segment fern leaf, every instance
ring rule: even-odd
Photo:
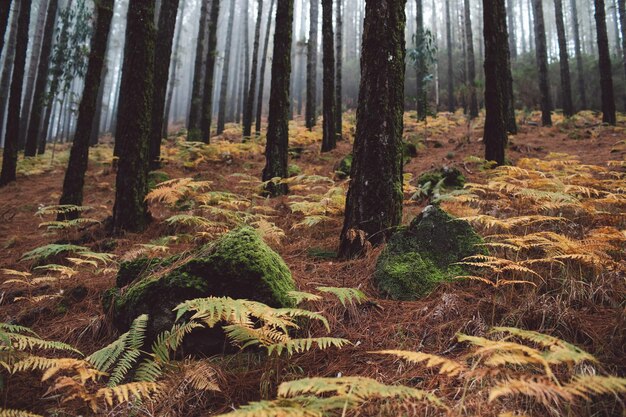
[[[318,301],[322,299],[323,298],[318,295],[306,292],[296,291],[290,291],[286,294],[294,300],[296,304],[300,304],[304,301]]]
[[[389,355],[395,356],[403,359],[415,364],[426,362],[426,366],[430,368],[436,367],[440,367],[439,374],[446,374],[450,376],[457,376],[466,369],[462,363],[435,355],[419,352],[395,350],[384,350],[373,352],[370,353]]]
[[[357,289],[353,288],[326,287],[317,287],[318,290],[325,293],[329,293],[336,296],[345,308],[348,304],[352,305],[356,304],[360,304],[368,300],[368,297],[361,291]]]
[[[335,347],[340,349],[345,346],[351,344],[351,342],[345,339],[328,337],[322,337],[318,338],[291,339],[282,343],[275,344],[267,346],[269,356],[275,351],[280,356],[284,350],[290,355],[297,353],[303,353],[311,350],[314,345],[321,350],[325,350],[331,347]]]
[[[550,380],[535,378],[528,378],[524,379],[509,379],[499,384],[490,390],[489,399],[489,403],[501,397],[516,395],[522,395],[530,397],[536,400],[547,407],[557,406],[563,402],[570,402],[574,400],[574,395],[565,389],[555,384]]]
[[[622,378],[611,376],[587,375],[578,375],[564,387],[566,391],[574,395],[585,398],[589,395],[602,395],[609,394],[618,395],[626,393],[626,378]]]
[[[0,408],[0,417],[43,417],[41,415],[22,410]]]

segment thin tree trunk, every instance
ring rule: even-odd
[[[336,80],[335,85],[335,134],[338,140],[342,140],[343,118],[343,106],[342,79],[343,73],[342,69],[343,55],[343,21],[342,14],[343,0],[336,0],[336,58],[336,72],[335,76]]]
[[[233,30],[236,0],[231,0],[225,47],[224,63],[223,68],[218,112],[217,133],[218,135],[223,133],[225,126],[227,99],[230,70],[230,60],[232,45]]]
[[[11,83],[12,72],[15,59],[15,52],[17,40],[17,31],[19,15],[20,3],[16,1],[13,4],[13,9],[11,13],[11,20],[10,24],[4,63],[1,74],[0,89],[0,133],[2,133],[0,144],[4,145],[4,130],[7,113],[7,107],[9,98]]]
[[[209,22],[209,40],[206,61],[206,67],[204,85],[204,89],[205,93],[203,98],[201,127],[202,137],[202,141],[206,143],[210,142],[213,105],[213,96],[214,82],[215,64],[217,52],[217,29],[220,6],[220,0],[212,0],[210,17]]]
[[[518,56],[517,51],[517,42],[515,26],[514,1],[515,0],[507,0],[507,14],[508,22],[509,44],[509,48],[511,59],[515,60]]]
[[[332,0],[322,0],[322,25],[323,47],[323,129],[322,152],[326,152],[330,151],[336,147],[336,140],[335,129],[336,125],[335,112],[335,61],[334,57],[335,51],[334,45],[333,22],[333,5]]]
[[[619,11],[621,32],[622,50],[622,62],[624,67],[625,77],[626,81],[626,0],[618,0],[618,5]],[[624,98],[624,104],[626,108],[626,91],[624,91],[623,100]]]
[[[318,29],[318,16],[319,0],[310,0],[310,24],[309,37],[307,49],[307,76],[305,122],[306,126],[310,131],[315,126],[317,116],[316,112],[317,96],[317,61],[318,49],[317,45]]]
[[[467,62],[469,93],[469,114],[471,119],[478,117],[478,103],[476,89],[476,77],[475,58],[473,41],[473,37],[470,2],[469,0],[464,0],[465,14],[465,29],[467,53]]]
[[[179,0],[162,0],[162,4],[159,17],[157,40],[154,59],[155,64],[154,71],[154,80],[152,125],[150,135],[150,169],[154,170],[160,168],[162,133],[162,128],[164,121],[164,113],[172,48],[179,4]]]
[[[273,183],[272,178],[286,178],[288,174],[288,155],[290,91],[291,57],[292,31],[294,0],[279,0],[277,5],[272,66],[271,91],[270,96],[266,152],[266,163],[262,176],[263,181],[269,181],[265,188],[268,194],[272,196],[284,195],[288,192],[287,185],[282,183]]]
[[[208,44],[207,45],[208,29],[208,6],[209,0],[201,0],[201,8],[197,43],[194,69],[193,74],[193,85],[191,93],[191,98],[188,125],[188,141],[199,141],[201,116],[203,97],[204,76]]]
[[[96,146],[98,142],[101,131],[100,126],[101,126],[103,107],[104,94],[106,89],[105,85],[105,81],[109,72],[108,68],[108,64],[106,60],[106,54],[104,60],[101,77],[101,81],[99,86],[98,95],[96,102],[95,113],[93,121],[89,143],[90,146]],[[77,123],[77,131],[78,129],[78,121]],[[107,45],[107,49],[110,47]],[[80,113],[79,118],[80,120]]]
[[[448,111],[452,113],[456,110],[455,96],[454,91],[454,79],[453,56],[453,46],[451,25],[450,4],[450,0],[445,0],[446,26],[447,52],[448,63]]]
[[[427,68],[424,55],[425,49],[425,41],[423,15],[423,0],[416,0],[416,27],[415,42],[418,53],[416,63],[416,105],[418,120],[422,121],[426,119],[428,111],[428,104],[425,79],[427,75]]]
[[[366,7],[361,60],[361,79],[357,114],[356,137],[353,152],[352,179],[348,191],[343,229],[340,238],[339,257],[350,258],[363,254],[366,242],[370,245],[378,245],[384,242],[401,222],[403,197],[402,186],[403,179],[402,144],[404,104],[405,50],[404,32],[406,23],[405,8],[406,0],[366,0]]]
[[[16,176],[18,149],[18,143],[20,123],[22,88],[24,77],[27,47],[29,42],[28,36],[30,19],[31,4],[31,0],[22,0],[20,8],[17,32],[17,40],[9,100],[9,105],[4,145],[2,168],[0,174],[0,187],[4,186],[12,182],[16,181]]]
[[[152,118],[152,110],[156,31],[154,26],[155,0],[130,0],[128,11],[125,48],[120,91],[115,147],[119,156],[116,181],[116,196],[113,210],[112,231],[118,233],[125,231],[135,232],[143,230],[150,221],[150,217],[145,199],[147,192],[147,178],[149,162],[149,142]]]
[[[2,54],[4,47],[4,41],[6,30],[7,30],[12,0],[6,0],[1,2],[0,3],[0,55]]]
[[[614,95],[612,73],[612,69],[606,23],[606,17],[604,0],[595,0],[595,14],[598,50],[599,56],[599,65],[601,84],[602,107],[603,115],[603,122],[612,125],[616,125],[616,109]]]
[[[263,0],[258,0],[258,10],[253,48],[253,56],[250,81],[246,98],[243,120],[243,136],[245,140],[251,136],[252,126],[252,116],[256,91],[257,75],[261,25],[263,8]]]
[[[572,98],[568,51],[567,48],[567,44],[563,14],[562,0],[554,0],[557,31],[560,57],[560,72],[561,78],[562,100],[564,114],[569,117],[573,115],[574,113]]]
[[[506,22],[506,15],[505,0],[483,0],[483,11],[485,54],[484,68],[485,72],[485,100],[486,116],[484,132],[485,154],[485,160],[493,161],[502,166],[505,162],[505,149],[508,139],[507,133],[510,104],[508,82],[510,70],[510,64],[508,48],[508,36]]]
[[[266,66],[268,58],[269,40],[271,32],[272,22],[273,21],[272,16],[274,8],[275,0],[271,0],[265,36],[263,54],[259,76],[259,88],[256,113],[255,135],[259,137],[261,129],[263,101],[264,89]]]
[[[62,194],[59,204],[81,206],[83,202],[83,191],[86,172],[88,165],[89,144],[94,126],[95,112],[102,78],[105,57],[113,12],[114,0],[100,0],[97,4],[97,18],[95,32],[92,40],[88,66],[83,94],[79,109],[76,134],[72,145],[68,167],[65,175]],[[67,215],[59,215],[61,219],[78,217],[79,212],[72,212]]]
[[[551,114],[552,108],[552,103],[550,91],[550,86],[548,70],[547,51],[547,46],[543,11],[542,0],[533,0],[533,9],[536,57],[538,70],[538,80],[541,97],[542,122],[543,126],[552,126]]]
[[[580,96],[580,104],[582,109],[587,109],[587,103],[583,61],[581,47],[580,26],[577,8],[577,0],[571,0],[572,18],[576,60],[578,76],[578,89]]]

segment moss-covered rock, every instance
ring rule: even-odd
[[[176,317],[172,310],[180,303],[186,300],[211,296],[227,296],[237,299],[248,299],[262,302],[273,307],[283,307],[292,306],[293,302],[286,293],[296,288],[290,272],[281,257],[265,244],[253,229],[246,227],[228,233],[215,242],[198,249],[189,254],[158,260],[142,259],[122,264],[117,279],[118,287],[107,292],[103,300],[104,307],[111,312],[114,325],[121,331],[126,331],[137,316],[146,313],[150,316],[147,333],[148,343],[160,332],[170,329]],[[203,336],[201,352],[221,350],[224,340],[221,332],[209,332],[209,338]]]
[[[395,233],[378,259],[374,278],[378,288],[392,299],[401,300],[413,300],[428,294],[438,283],[465,273],[462,267],[454,264],[469,256],[486,253],[484,248],[477,245],[483,242],[482,238],[474,231],[468,222],[456,219],[435,205],[426,207],[420,215],[408,226]]]
[[[349,154],[343,158],[340,162],[336,170],[336,173],[338,177],[342,179],[350,177],[353,159],[353,154]]]

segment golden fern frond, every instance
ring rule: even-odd
[[[84,361],[70,358],[49,358],[37,356],[28,356],[13,364],[11,368],[11,373],[34,371],[46,371],[50,369],[55,369],[54,373],[64,369],[73,368],[78,365],[82,365]]]
[[[271,243],[278,245],[281,243],[282,239],[286,237],[284,230],[272,223],[264,219],[261,219],[257,221],[250,224],[258,231],[260,235],[266,242]]]
[[[530,397],[536,400],[540,403],[546,406],[557,406],[564,402],[570,402],[574,400],[574,395],[564,388],[557,385],[549,379],[531,378],[523,379],[508,379],[500,383],[490,390],[489,399],[489,403],[501,397],[516,395],[522,395]]]
[[[24,271],[19,271],[5,268],[0,270],[4,275],[14,276],[18,276],[23,278],[27,278],[31,276],[32,276],[32,274]]]
[[[0,408],[0,417],[44,417],[41,415],[22,410]]]
[[[320,398],[309,396],[303,396],[291,398],[281,398],[271,401],[260,401],[251,403],[241,407],[234,411],[218,416],[221,417],[322,417],[332,412],[354,407],[358,403],[354,398],[346,397],[336,397]]]
[[[317,290],[324,293],[329,293],[337,297],[343,306],[345,307],[349,304],[351,305],[360,304],[368,300],[368,297],[361,291],[355,288],[326,287],[317,287]]]
[[[290,291],[286,294],[292,299],[293,299],[296,304],[300,304],[304,301],[318,301],[322,299],[322,297],[318,295],[306,292],[298,291]]]
[[[284,332],[271,327],[252,328],[245,325],[238,325],[235,324],[231,325],[223,326],[226,335],[231,341],[245,349],[246,347],[258,345],[267,346],[286,343],[290,340],[288,335]]]
[[[626,378],[621,378],[613,376],[585,375],[579,375],[572,378],[574,379],[564,386],[564,390],[574,395],[588,399],[588,395],[599,395],[610,394],[617,395],[626,393]]]
[[[103,400],[111,408],[116,402],[120,404],[127,403],[134,399],[139,400],[144,400],[149,398],[160,390],[160,384],[152,382],[133,382],[125,384],[119,385],[112,387],[101,388],[95,393],[95,398]]]
[[[309,352],[314,346],[321,350],[325,350],[331,347],[335,347],[340,349],[345,346],[351,344],[351,342],[345,339],[329,337],[321,337],[317,338],[291,339],[280,343],[267,346],[269,356],[275,351],[280,356],[284,350],[290,355],[297,353]]]
[[[419,352],[396,350],[384,350],[382,351],[376,351],[370,353],[389,355],[395,356],[403,359],[415,364],[426,362],[426,366],[430,368],[440,367],[439,374],[446,374],[450,376],[457,376],[466,369],[465,365],[456,361],[436,355]]]
[[[192,388],[199,391],[221,391],[217,382],[217,373],[213,366],[208,361],[188,361],[183,364],[184,377]]]

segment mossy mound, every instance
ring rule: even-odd
[[[443,185],[448,188],[461,188],[465,185],[466,179],[458,168],[445,166],[440,168],[425,172],[418,178],[417,182],[421,187],[430,181],[431,187],[435,187],[439,182],[443,180]]]
[[[302,169],[296,164],[290,164],[288,167],[288,176],[290,177],[294,177],[299,175],[302,174]]]
[[[438,283],[465,273],[464,268],[454,264],[466,257],[486,253],[485,249],[477,245],[483,242],[482,238],[473,230],[469,223],[454,218],[437,206],[429,206],[407,226],[394,234],[378,260],[374,277],[376,284],[381,291],[394,300],[414,300],[430,293]]]
[[[175,320],[174,307],[186,300],[211,296],[226,296],[237,299],[248,299],[258,301],[273,307],[288,307],[294,305],[287,292],[296,289],[290,271],[280,256],[267,246],[253,229],[245,227],[228,233],[215,242],[197,249],[191,253],[163,259],[141,259],[121,264],[117,279],[117,287],[109,291],[103,300],[104,308],[112,313],[113,323],[120,332],[126,331],[137,316],[146,313],[150,318],[146,335],[148,344],[161,332],[170,329]],[[221,350],[225,340],[221,331],[212,331],[202,337],[201,347],[195,345],[193,351],[212,352]]]
[[[350,177],[353,159],[353,154],[349,154],[343,158],[339,163],[338,167],[335,171],[336,175],[341,179],[347,178]]]

